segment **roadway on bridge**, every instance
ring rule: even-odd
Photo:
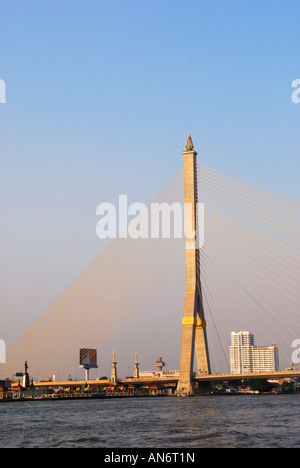
[[[209,381],[213,382],[234,380],[271,379],[300,378],[300,371],[277,371],[279,372],[260,373],[226,374],[197,375],[194,380],[200,382],[205,382]],[[34,385],[37,388],[50,387],[59,387],[82,386],[88,384],[92,386],[96,385],[99,386],[107,386],[112,385],[111,380],[90,380],[88,381],[85,380],[81,381],[68,381],[46,382],[35,382]],[[136,378],[125,379],[121,379],[118,381],[118,385],[124,384],[125,385],[143,385],[166,384],[176,384],[178,381],[178,376],[166,376],[164,377],[144,378],[134,379]]]

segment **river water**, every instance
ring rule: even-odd
[[[275,447],[300,448],[300,395],[293,395],[259,395],[196,397],[186,399],[174,397],[56,401],[46,401],[7,403],[0,404],[1,423],[0,428],[0,447],[64,448],[72,447],[81,448],[177,448],[238,448],[259,447],[270,448]]]

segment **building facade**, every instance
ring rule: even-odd
[[[259,347],[254,346],[254,335],[248,331],[231,332],[230,361],[231,373],[236,374],[244,373],[267,372],[279,371],[279,356],[278,347],[275,343],[269,346]]]
[[[279,371],[279,356],[278,347],[275,343],[271,345],[266,347],[253,347],[252,352],[252,372],[268,372]]]

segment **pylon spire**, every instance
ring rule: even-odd
[[[186,151],[192,151],[194,150],[194,146],[190,133],[188,136],[186,147]]]

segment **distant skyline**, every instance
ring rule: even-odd
[[[94,260],[109,243],[96,236],[96,207],[103,202],[116,203],[120,194],[127,194],[129,202],[148,203],[183,166],[182,154],[188,133],[192,135],[200,163],[299,202],[300,105],[292,101],[292,83],[300,78],[299,0],[269,1],[165,0],[161,2],[78,0],[27,0],[1,0],[0,81],[5,83],[5,103],[0,103],[0,150],[1,166],[0,201],[1,217],[0,308],[1,328],[0,337],[9,347],[34,323]],[[174,323],[170,325],[171,310],[166,311],[170,337],[175,336],[170,349],[179,351],[177,357],[166,356],[167,349],[159,341],[165,330],[159,330],[154,341],[144,344],[148,333],[142,329],[143,317],[137,317],[98,354],[109,370],[113,348],[120,363],[120,374],[127,374],[128,355],[134,363],[134,351],[138,352],[141,368],[146,370],[160,355],[173,369],[179,361],[182,305],[177,295],[184,291],[184,273],[142,312],[158,318],[174,288]],[[130,330],[137,339],[134,349],[127,344],[125,334]],[[156,330],[156,323],[149,323],[149,330]]]

